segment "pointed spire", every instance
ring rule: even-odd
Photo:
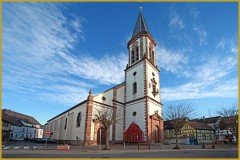
[[[142,14],[142,7],[140,3],[139,12],[139,13],[137,21],[135,25],[134,31],[132,35],[132,38],[136,35],[141,32],[147,32],[151,33],[150,32],[144,18]]]

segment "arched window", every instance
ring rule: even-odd
[[[135,60],[134,51],[133,49],[131,53],[132,57],[131,60],[132,58],[132,65],[135,61],[134,58]]]
[[[151,48],[149,48],[149,58],[151,61]]]
[[[139,59],[139,47],[137,45],[136,50],[136,61],[140,60]]]
[[[67,126],[67,117],[65,120],[65,125],[64,129],[66,130]]]
[[[77,124],[76,127],[80,127],[81,123],[82,115],[80,111],[77,116],[76,123]]]
[[[137,83],[135,81],[132,86],[132,90],[133,94],[137,93]]]
[[[151,58],[153,59],[151,59],[154,64],[154,51],[152,51],[152,57]]]

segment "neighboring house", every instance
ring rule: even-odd
[[[2,115],[8,118],[9,122],[11,122],[10,131],[10,140],[22,140],[25,138],[42,138],[42,134],[40,134],[36,133],[39,132],[40,129],[42,133],[41,124],[34,118],[30,116],[26,115],[20,113],[5,109],[2,110]]]
[[[41,125],[40,126],[39,128],[36,128],[36,138],[43,138],[43,127],[45,126]]]
[[[228,143],[228,141],[232,142],[237,141],[238,127],[238,116],[236,115],[237,116],[226,117],[222,117],[218,127],[216,131],[216,135],[218,140],[227,141]]]
[[[203,118],[194,120],[192,121],[195,121],[207,124],[208,125],[214,129],[215,135],[214,139],[216,140],[220,138],[219,137],[218,131],[219,125],[221,121],[221,116],[212,117],[206,118],[203,116]]]
[[[10,130],[11,122],[10,121],[6,115],[2,115],[2,144],[5,144],[9,142],[10,138]]]
[[[53,134],[48,137],[58,140],[61,143],[66,143],[77,144],[81,141],[83,145],[97,145],[100,132],[104,130],[103,126],[98,121],[94,121],[95,117],[94,116],[97,111],[106,109],[115,117],[119,119],[118,123],[114,123],[110,126],[109,135],[109,140],[113,143],[121,143],[125,140],[123,136],[133,122],[140,127],[138,131],[133,130],[130,136],[134,136],[140,132],[143,133],[143,142],[148,143],[156,143],[163,142],[164,138],[162,111],[162,106],[160,92],[160,71],[157,65],[157,58],[156,54],[157,50],[156,43],[149,31],[145,19],[143,18],[142,9],[140,8],[139,14],[137,20],[132,36],[127,45],[129,55],[125,54],[128,59],[124,72],[125,78],[124,82],[97,95],[93,95],[91,89],[86,100],[59,114],[48,121],[43,130],[48,130]]]
[[[190,144],[206,143],[210,143],[214,142],[214,129],[204,123],[193,121],[186,121],[181,128],[178,137],[179,135],[179,143]],[[175,134],[174,128],[173,121],[165,121],[164,124],[164,132],[165,142],[176,143],[175,140],[176,137]]]
[[[195,121],[204,123],[210,126],[214,129],[215,135],[215,140],[226,141],[236,141],[237,138],[232,132],[235,132],[235,135],[236,135],[238,123],[237,120],[238,120],[237,116],[226,117],[216,116],[217,117],[212,117],[208,118],[202,117],[204,118],[193,120]],[[231,126],[229,129],[228,120],[232,121],[230,123],[230,125]],[[230,129],[231,127],[232,129],[232,130]],[[236,122],[233,122],[234,121]]]

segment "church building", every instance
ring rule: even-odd
[[[48,137],[56,140],[60,143],[88,145],[96,145],[105,141],[104,128],[99,122],[95,120],[95,114],[100,111],[106,111],[117,120],[110,126],[109,133],[109,137],[110,143],[136,142],[151,143],[156,143],[163,142],[164,136],[162,113],[162,106],[160,92],[160,71],[156,63],[156,43],[152,36],[142,13],[142,8],[140,7],[138,18],[131,38],[127,44],[128,52],[128,63],[125,70],[125,81],[118,85],[94,96],[91,89],[86,100],[76,105],[62,113],[54,117],[47,122],[44,129],[53,132]]]

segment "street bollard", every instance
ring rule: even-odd
[[[150,143],[149,145],[149,151],[150,149]]]
[[[202,147],[204,150],[205,148],[205,146],[203,142]]]
[[[216,148],[215,147],[214,143],[212,143],[212,149]]]
[[[139,142],[138,144],[138,151],[139,149]]]
[[[123,143],[124,145],[124,151],[125,149],[125,142]]]
[[[32,147],[31,149],[33,152],[34,148],[34,147]]]

